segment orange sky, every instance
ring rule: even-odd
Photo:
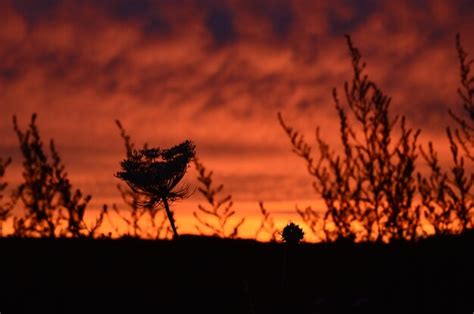
[[[445,112],[459,103],[456,94],[458,67],[454,39],[459,30],[466,50],[474,54],[474,4],[470,1],[182,1],[21,1],[0,1],[0,156],[11,156],[15,160],[6,175],[12,186],[20,180],[21,160],[10,117],[15,114],[24,128],[32,112],[39,113],[38,123],[44,139],[54,138],[74,185],[93,195],[91,207],[98,208],[104,203],[121,203],[113,174],[124,156],[123,145],[114,121],[119,118],[136,143],[165,147],[187,139],[196,141],[198,156],[233,196],[238,214],[252,217],[244,228],[246,234],[251,234],[258,217],[258,200],[268,202],[268,209],[275,212],[281,224],[296,217],[288,214],[297,202],[301,207],[318,203],[303,162],[294,156],[275,115],[281,110],[288,123],[298,127],[311,140],[315,125],[321,125],[322,136],[336,144],[338,128],[330,90],[350,78],[350,64],[343,34],[351,34],[368,64],[368,74],[393,98],[392,112],[406,114],[409,125],[422,129],[422,141],[435,140],[435,146],[445,158],[447,150],[444,129],[451,122]],[[190,200],[175,204],[176,218],[182,230],[193,231],[190,213],[201,199],[196,193]],[[196,174],[192,168],[185,180],[196,187]]]

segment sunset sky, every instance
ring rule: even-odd
[[[21,178],[21,156],[12,126],[12,116],[17,115],[20,125],[25,129],[32,113],[38,113],[38,122],[44,141],[54,138],[73,184],[93,196],[91,208],[100,208],[104,203],[122,206],[114,175],[124,154],[123,144],[114,121],[119,119],[136,144],[166,147],[191,138],[196,144],[198,157],[214,174],[216,181],[225,185],[225,192],[232,193],[238,215],[258,218],[258,201],[263,200],[282,222],[297,218],[288,213],[297,205],[319,204],[303,162],[292,154],[289,142],[278,123],[277,113],[281,111],[287,122],[302,131],[308,140],[313,140],[315,126],[320,125],[322,135],[331,143],[337,144],[338,126],[330,91],[352,77],[344,34],[350,34],[368,64],[367,73],[392,98],[392,112],[406,115],[409,126],[422,129],[421,143],[433,140],[443,159],[448,159],[444,128],[452,122],[447,115],[448,107],[457,110],[459,103],[456,93],[459,75],[458,61],[455,46],[455,34],[460,31],[464,48],[474,56],[474,1],[217,1],[150,1],[140,0],[98,1],[12,1],[0,2],[0,156],[14,158],[6,178],[13,187]],[[188,200],[175,204],[176,219],[182,231],[193,231],[191,212],[202,198],[196,193]],[[193,186],[197,185],[195,169],[190,169],[185,180]],[[249,234],[257,221],[250,218],[245,230]]]

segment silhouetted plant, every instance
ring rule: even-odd
[[[433,149],[431,141],[429,144],[429,152],[427,153],[422,150],[422,154],[425,160],[429,165],[431,172],[428,178],[419,175],[419,187],[423,205],[424,215],[427,220],[433,227],[436,234],[445,234],[460,233],[468,229],[473,227],[473,223],[474,204],[473,197],[474,173],[467,173],[464,162],[464,158],[460,154],[459,149],[449,128],[448,127],[447,132],[450,145],[453,164],[449,172],[442,171],[436,155]]]
[[[404,117],[391,119],[389,115],[390,98],[384,94],[378,86],[364,75],[365,63],[361,62],[360,52],[352,43],[348,35],[347,42],[352,60],[353,76],[352,83],[346,82],[344,86],[346,105],[341,104],[336,89],[333,89],[333,98],[340,122],[340,133],[343,150],[342,154],[335,153],[321,137],[319,128],[315,131],[319,156],[314,160],[311,151],[311,147],[297,131],[285,124],[280,113],[279,121],[292,142],[294,152],[305,160],[309,172],[314,178],[314,188],[324,201],[327,208],[323,218],[323,229],[328,240],[335,240],[339,238],[365,240],[365,241],[401,239],[416,239],[420,217],[420,207],[414,205],[413,199],[416,191],[415,168],[417,138],[420,131],[407,128]],[[319,219],[317,215],[307,215],[304,219],[314,225],[319,221],[310,222],[312,218]],[[397,139],[393,133],[400,133]],[[315,211],[304,211],[309,214]]]
[[[304,237],[304,233],[302,229],[297,225],[291,222],[286,225],[283,230],[281,234],[282,238],[283,241],[289,245],[295,245],[299,243]]]
[[[255,239],[259,239],[258,238],[261,233],[265,233],[269,235],[270,237],[270,241],[272,242],[276,242],[278,231],[275,225],[274,220],[269,211],[265,208],[264,203],[260,200],[259,205],[261,216],[261,220],[260,225],[255,234]]]
[[[84,231],[87,231],[87,226],[85,225],[84,218],[86,207],[91,199],[91,195],[83,196],[82,192],[78,189],[74,191],[65,171],[53,141],[50,144],[50,149],[52,160],[52,173],[60,199],[59,198],[60,206],[63,207],[67,212],[67,218],[68,224],[67,231],[74,237],[80,237],[84,235]]]
[[[461,86],[458,90],[458,94],[462,102],[462,107],[467,115],[467,119],[462,119],[453,114],[451,115],[460,125],[461,129],[455,129],[453,135],[451,129],[447,127],[447,135],[450,143],[453,165],[451,169],[452,178],[450,183],[453,188],[447,191],[449,195],[456,203],[455,208],[460,225],[460,233],[474,226],[474,174],[472,171],[472,163],[474,160],[474,76],[471,72],[471,66],[474,62],[474,59],[467,59],[467,55],[462,46],[459,33],[457,34],[456,43],[460,65],[460,82]],[[471,168],[466,168],[465,161],[456,143],[455,138],[462,148],[465,154],[468,158],[467,163],[471,162]]]
[[[32,234],[43,236],[55,237],[57,227],[61,219],[57,207],[55,199],[57,192],[56,186],[52,177],[53,173],[52,167],[43,150],[43,144],[40,138],[39,131],[35,123],[37,115],[33,114],[28,132],[24,133],[18,128],[16,117],[13,118],[14,128],[20,142],[20,146],[24,159],[23,164],[24,170],[23,175],[24,181],[18,188],[18,195],[24,204],[26,211],[24,218],[15,219],[14,226],[16,235],[21,236]]]
[[[145,203],[148,197],[142,193],[136,192],[127,187],[117,183],[117,187],[121,195],[123,202],[126,204],[129,211],[124,215],[118,208],[116,204],[113,204],[112,208],[121,220],[125,222],[128,228],[128,235],[141,238],[146,237],[158,239],[164,237],[166,238],[171,231],[171,229],[165,225],[167,218],[165,211],[161,208],[157,206],[141,206],[141,204]],[[123,139],[127,158],[132,157],[135,146],[134,144],[119,120],[116,120],[116,124],[120,131],[121,138]],[[143,221],[147,216],[152,228],[151,233],[142,227]],[[119,229],[114,227],[117,234],[121,236]],[[144,149],[148,148],[146,142],[143,147]],[[157,221],[157,216],[160,219]]]
[[[460,118],[451,111],[448,112],[458,124],[460,128],[453,131],[448,127],[446,131],[450,146],[451,155],[453,163],[449,172],[442,170],[432,144],[430,141],[428,153],[420,147],[422,154],[430,169],[430,174],[428,178],[419,175],[419,187],[422,198],[425,219],[433,226],[436,234],[445,234],[460,233],[473,227],[474,205],[473,199],[474,173],[467,170],[462,152],[468,157],[467,162],[473,161],[474,135],[474,77],[470,73],[470,67],[474,60],[467,60],[467,54],[462,47],[459,33],[456,38],[456,45],[460,66],[460,82],[461,86],[458,90],[458,94],[462,102],[462,108],[468,115],[467,119]]]
[[[282,239],[285,243],[285,251],[283,263],[282,280],[283,293],[286,299],[285,302],[287,305],[297,304],[298,300],[298,295],[296,283],[295,270],[297,266],[296,261],[297,253],[298,251],[296,250],[297,246],[304,237],[304,233],[302,229],[297,225],[291,222],[285,226],[280,234]]]
[[[199,233],[203,235],[211,233],[212,235],[224,238],[236,238],[239,233],[239,229],[245,221],[245,218],[240,219],[235,223],[231,225],[229,220],[235,215],[235,211],[232,208],[233,205],[232,196],[228,195],[219,199],[217,195],[223,190],[223,185],[221,184],[216,187],[213,187],[212,176],[213,172],[211,171],[207,172],[203,164],[195,157],[194,162],[198,175],[198,180],[201,184],[201,187],[198,187],[198,191],[202,194],[207,201],[209,206],[206,207],[198,203],[198,210],[193,212],[193,215],[200,224],[195,226]]]
[[[467,118],[454,114],[450,109],[449,113],[458,124],[460,128],[455,130],[454,133],[455,137],[466,154],[468,158],[474,161],[474,76],[471,72],[471,66],[474,62],[474,59],[468,59],[468,55],[465,51],[461,43],[460,34],[458,33],[456,37],[456,45],[460,67],[460,81],[461,85],[458,89],[458,94],[460,97],[463,111]]]
[[[36,114],[33,114],[27,132],[22,132],[18,126],[16,117],[13,117],[14,128],[20,143],[20,147],[23,157],[23,181],[17,189],[17,195],[22,201],[25,207],[25,214],[23,218],[14,217],[14,232],[16,236],[38,236],[45,237],[68,236],[77,237],[90,236],[89,230],[84,221],[85,210],[92,196],[83,196],[82,192],[78,189],[74,191],[65,171],[64,166],[52,140],[49,145],[51,157],[47,156],[43,149],[43,144],[36,123]],[[92,229],[96,230],[99,226],[93,226]],[[99,219],[96,223],[102,222]]]
[[[94,239],[99,238],[110,238],[110,235],[106,235],[103,233],[99,234],[98,232],[102,225],[104,221],[105,216],[108,214],[108,205],[104,204],[101,211],[99,212],[99,216],[98,216],[93,224],[89,227],[86,225],[87,232],[87,236]]]
[[[321,213],[309,206],[301,210],[297,205],[296,211],[303,221],[311,231],[315,235],[317,240],[323,241],[327,241],[326,234],[321,230],[324,230],[324,225],[325,223],[323,215]]]
[[[446,191],[450,188],[447,175],[441,168],[438,159],[437,154],[434,150],[433,145],[430,141],[428,152],[425,152],[422,147],[420,147],[422,155],[430,169],[430,173],[429,177],[423,176],[419,173],[418,175],[419,187],[425,219],[432,225],[436,234],[447,234],[452,233],[454,220],[455,213],[453,204]]]
[[[177,184],[181,181],[186,172],[190,162],[194,158],[195,152],[195,145],[190,141],[186,141],[169,149],[149,148],[138,150],[134,150],[131,156],[121,162],[122,171],[117,172],[116,176],[126,182],[134,192],[146,195],[148,198],[141,206],[152,208],[158,206],[162,203],[165,209],[173,231],[175,238],[179,236],[175,224],[172,211],[170,210],[169,203],[176,200],[185,198],[189,195],[187,187],[177,188]]]
[[[11,214],[11,210],[12,210],[15,204],[15,200],[14,195],[11,197],[10,201],[4,201],[4,193],[8,185],[8,183],[3,180],[5,174],[6,168],[11,164],[11,157],[4,160],[0,157],[0,238],[3,234],[3,223],[9,218]]]

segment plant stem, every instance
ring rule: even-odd
[[[163,196],[162,200],[171,226],[173,231],[174,237],[174,239],[177,239],[179,236],[175,225],[173,216],[169,207],[169,205],[166,198],[164,197]]]

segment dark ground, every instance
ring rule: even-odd
[[[166,241],[123,240],[25,239],[0,238],[0,314],[20,313],[271,313],[474,313],[474,260],[473,255],[474,233],[459,237],[426,239],[418,243],[372,244],[303,244],[289,252],[284,244],[260,243],[248,240],[224,240],[196,237],[181,237],[178,242]]]

